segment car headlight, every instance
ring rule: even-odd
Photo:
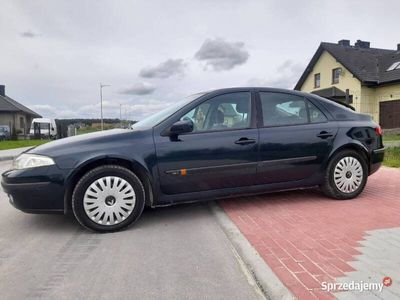
[[[49,157],[40,155],[32,154],[22,154],[20,155],[14,159],[13,164],[13,169],[20,169],[33,168],[37,167],[44,166],[54,165],[55,163],[53,159]]]

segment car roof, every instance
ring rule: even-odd
[[[245,87],[234,87],[215,89],[203,92],[206,96],[211,94],[215,95],[220,94],[231,92],[250,91],[258,91],[273,92],[286,93],[301,96],[308,96],[311,94],[303,92],[294,90],[280,88],[262,87],[249,87],[243,86]]]

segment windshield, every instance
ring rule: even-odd
[[[191,95],[187,97],[183,100],[168,107],[134,124],[131,128],[134,129],[145,128],[149,128],[153,127],[161,122],[167,118],[181,108],[192,101],[204,95],[206,93],[196,93],[198,94]]]

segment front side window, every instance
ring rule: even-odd
[[[224,94],[213,98],[202,103],[181,117],[180,120],[189,120],[193,122],[193,132],[199,132],[214,131],[238,129],[250,128],[251,108],[251,92],[239,92],[234,93]]]
[[[314,86],[315,88],[319,88],[320,86],[320,81],[321,77],[319,76],[321,76],[319,72],[318,74],[315,74],[314,77]]]
[[[341,68],[336,68],[332,70],[332,84],[336,84],[339,83],[339,79],[341,72]]]
[[[288,94],[280,93],[260,92],[261,105],[262,105],[263,122],[264,126],[279,126],[300,124],[304,124],[308,123],[308,117],[306,105],[304,98],[297,96]]]
[[[199,94],[194,94],[187,97],[184,100],[176,102],[176,103],[152,115],[151,115],[144,119],[132,125],[131,128],[134,129],[149,128],[155,126],[161,122],[169,117],[177,111],[186,105],[198,98],[204,95],[206,93],[197,93]]]

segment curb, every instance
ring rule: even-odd
[[[220,225],[247,268],[249,272],[253,277],[256,283],[265,297],[268,299],[279,299],[290,300],[295,299],[291,293],[283,284],[258,253],[241,233],[236,226],[216,202],[209,202],[209,206],[212,212],[216,217]]]

